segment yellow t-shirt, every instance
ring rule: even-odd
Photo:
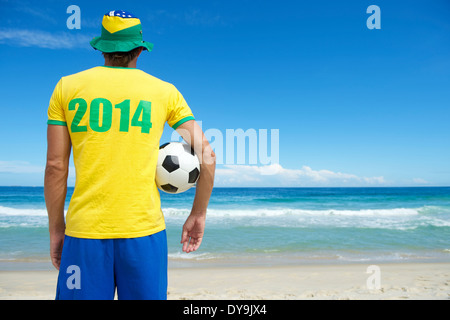
[[[149,235],[165,229],[165,224],[160,205],[160,197],[155,182],[155,173],[160,140],[165,122],[175,129],[184,122],[195,119],[184,98],[173,85],[158,79],[140,70],[132,68],[104,67],[96,67],[60,79],[52,95],[48,110],[48,125],[67,125],[73,149],[73,156],[76,173],[75,186],[66,217],[66,234],[73,237],[98,239],[139,237]]]

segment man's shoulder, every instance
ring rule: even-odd
[[[139,78],[138,82],[142,84],[146,84],[146,86],[151,87],[156,91],[163,95],[173,95],[173,94],[178,92],[178,90],[175,85],[170,82],[163,80],[148,73],[142,70],[138,69],[137,69],[136,74],[137,78],[139,73]]]
[[[63,75],[61,79],[66,80],[73,80],[81,78],[92,75],[93,74],[96,72],[96,67],[91,68],[87,69],[71,74],[69,74],[64,76]]]
[[[170,88],[174,87],[173,84],[170,83],[157,77],[150,74],[144,71],[139,69],[135,69],[137,74],[140,74],[141,77],[147,80],[158,84],[159,85],[164,86]]]

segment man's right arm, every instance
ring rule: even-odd
[[[191,120],[181,124],[176,130],[188,144],[189,143],[199,157],[201,166],[200,175],[196,185],[196,191],[191,212],[183,227],[181,242],[183,246],[182,250],[187,253],[192,252],[197,250],[201,244],[204,232],[207,206],[213,189],[215,169],[215,155],[211,147],[202,130],[195,120]]]

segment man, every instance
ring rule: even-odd
[[[201,170],[191,211],[183,227],[181,241],[183,251],[188,253],[197,250],[201,243],[204,231],[206,211],[213,186],[215,166],[215,156],[208,142],[183,97],[173,85],[158,79],[136,68],[137,59],[143,50],[152,50],[152,44],[142,41],[142,32],[140,20],[132,14],[121,11],[112,11],[103,16],[101,36],[93,39],[90,45],[103,53],[106,65],[61,78],[56,86],[50,101],[48,112],[48,145],[45,175],[45,197],[49,220],[51,262],[59,271],[56,299],[113,299],[117,288],[118,299],[167,299],[167,245],[164,220],[160,204],[160,198],[155,182],[155,173],[160,139],[165,121],[182,136],[202,159]],[[66,194],[69,159],[72,147],[76,175],[75,188],[64,221],[64,205]]]

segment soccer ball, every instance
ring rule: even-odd
[[[191,188],[196,182],[200,174],[200,165],[198,157],[190,146],[186,144],[178,142],[170,142],[160,145],[156,171],[156,184],[159,189],[165,192],[174,194],[183,192]]]

